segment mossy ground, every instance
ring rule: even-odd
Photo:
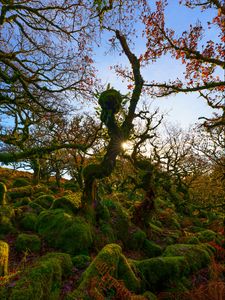
[[[223,215],[219,214],[217,219],[212,215],[208,218],[208,213],[197,215],[189,208],[190,214],[184,214],[176,210],[174,203],[158,197],[155,204],[155,211],[149,218],[148,226],[143,229],[132,223],[132,203],[128,198],[126,206],[126,196],[121,193],[119,197],[109,195],[99,202],[95,210],[95,223],[80,210],[81,194],[77,189],[72,190],[66,189],[56,190],[44,184],[34,188],[30,184],[32,179],[28,177],[13,178],[7,177],[3,181],[7,188],[8,192],[6,204],[0,207],[0,244],[9,246],[9,256],[3,248],[2,255],[5,259],[1,266],[0,299],[5,300],[19,300],[104,299],[147,299],[155,300],[164,293],[170,294],[166,299],[179,295],[199,286],[212,278],[212,266],[217,266],[218,280],[224,283],[225,279],[225,251]]]

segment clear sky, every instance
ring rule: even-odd
[[[159,107],[162,112],[166,112],[168,113],[166,118],[168,121],[177,123],[185,128],[197,122],[199,117],[206,117],[212,115],[212,109],[208,106],[204,100],[200,98],[198,93],[191,93],[187,94],[183,94],[173,95],[166,98],[161,98],[154,100],[153,106]],[[178,4],[179,0],[168,0],[169,4],[166,11],[166,22],[168,27],[172,27],[176,31],[178,35],[186,29],[188,29],[190,24],[193,24],[199,20],[205,25],[208,20],[211,19],[215,11],[209,10],[202,12],[198,9],[189,9]],[[103,47],[96,50],[96,58],[95,56],[96,65],[99,71],[99,75],[103,83],[110,83],[114,88],[118,89],[122,92],[127,92],[126,83],[123,83],[113,72],[110,68],[113,64],[119,64],[128,65],[126,56],[118,56],[117,52],[105,55],[106,49]],[[177,77],[181,77],[184,71],[184,66],[178,61],[167,56],[162,58],[142,71],[144,79],[149,81],[154,80],[160,82],[164,82],[170,79],[176,79]],[[133,50],[138,56],[145,51],[145,41],[141,37],[137,39]],[[206,31],[204,38],[206,40],[211,39],[215,40],[216,32],[212,30],[213,31]],[[109,36],[103,36],[102,44],[107,45]],[[140,24],[139,26],[138,30],[141,30]],[[150,103],[153,99],[149,99]]]

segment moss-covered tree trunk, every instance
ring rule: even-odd
[[[131,52],[124,36],[118,31],[116,31],[116,36],[120,43],[125,54],[129,60],[132,68],[134,79],[134,87],[130,101],[128,112],[122,124],[120,126],[116,119],[116,114],[120,111],[122,98],[119,92],[113,89],[107,90],[102,93],[99,98],[99,103],[102,109],[101,116],[101,120],[105,125],[108,131],[108,134],[110,139],[108,144],[106,153],[103,158],[100,164],[90,164],[83,170],[84,184],[83,197],[82,202],[84,207],[88,205],[94,207],[97,201],[96,196],[96,180],[108,177],[112,172],[116,164],[116,160],[122,149],[121,144],[129,138],[133,126],[132,122],[135,117],[135,110],[142,91],[143,81],[140,71],[140,64],[138,58]]]
[[[0,276],[6,276],[8,272],[8,263],[9,251],[9,247],[7,243],[3,241],[0,240]]]
[[[41,168],[39,159],[37,158],[33,159],[32,162],[33,174],[32,183],[33,185],[37,185],[39,184],[40,176],[40,168]]]
[[[6,204],[6,197],[7,189],[5,184],[1,182],[0,183],[0,206],[5,206]]]

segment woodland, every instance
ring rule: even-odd
[[[69,300],[76,299],[115,300],[130,299],[225,300],[225,66],[225,0],[134,0],[0,0],[0,248],[0,300]],[[157,102],[162,98],[193,94],[202,99],[212,111],[211,116],[203,116],[187,130],[166,121],[166,114],[150,105],[152,99]],[[182,65],[184,72],[175,78],[168,72],[168,81],[153,80],[147,76],[145,70],[151,71],[152,66],[165,57]],[[178,4],[177,15],[180,10],[197,15],[196,21],[183,28],[171,28],[168,22],[167,12],[172,2]],[[113,64],[107,72],[116,75],[118,80],[124,87],[122,91],[102,77],[94,58],[100,52],[105,51],[103,60],[111,61],[110,54],[118,58],[118,64]]]

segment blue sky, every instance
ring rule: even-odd
[[[212,115],[212,110],[203,99],[199,98],[198,93],[190,93],[188,94],[179,94],[175,96],[173,95],[166,98],[160,98],[153,101],[153,106],[159,107],[162,112],[167,112],[167,116],[166,119],[170,122],[179,123],[184,129],[197,122],[199,117],[207,117]],[[189,9],[183,6],[179,6],[178,0],[168,0],[169,4],[166,11],[166,22],[168,27],[172,27],[176,31],[178,35],[186,29],[188,29],[190,24],[194,24],[198,20],[200,20],[204,26],[207,21],[211,19],[215,12],[214,10],[207,10],[201,13],[200,9]],[[110,83],[114,88],[118,89],[122,92],[127,92],[126,87],[126,83],[122,83],[121,79],[117,78],[117,77],[110,68],[113,64],[122,64],[126,66],[128,65],[127,60],[125,56],[118,56],[117,52],[105,55],[106,48],[97,48],[95,59],[97,67],[99,71],[99,75],[103,83]],[[155,80],[159,82],[167,81],[169,79],[175,79],[183,75],[184,67],[179,61],[173,60],[168,56],[162,58],[142,71],[144,79],[149,80]],[[145,43],[142,37],[136,40],[134,51],[137,55],[144,53]],[[206,31],[204,39],[206,40],[210,39],[215,40],[216,34],[215,29],[210,31]],[[103,36],[102,45],[107,44],[109,36],[107,35]],[[142,30],[139,24],[138,31]],[[152,99],[147,99],[147,101],[152,102]]]

